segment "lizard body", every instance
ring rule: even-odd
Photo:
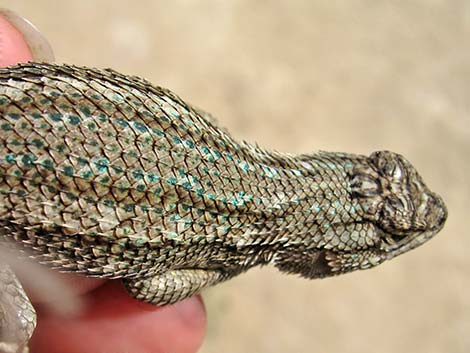
[[[208,114],[194,108],[169,91],[139,78],[123,75],[113,71],[63,65],[28,63],[0,70],[0,244],[17,246],[30,257],[55,269],[95,277],[122,278],[131,296],[156,304],[173,303],[257,265],[272,264],[282,271],[310,278],[324,277],[372,267],[424,243],[442,228],[448,213],[442,199],[428,189],[412,165],[400,155],[388,151],[375,152],[369,156],[324,152],[296,156],[268,151],[244,142],[239,143],[214,123]],[[0,289],[8,283],[17,298],[19,285],[7,265],[0,265]],[[34,326],[34,321],[25,328],[11,323],[21,333],[18,341],[27,341]],[[0,311],[9,312],[8,295],[0,296]],[[31,307],[26,303],[26,316],[31,317]],[[0,330],[8,324],[0,319]]]

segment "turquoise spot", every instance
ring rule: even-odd
[[[147,179],[151,182],[154,183],[159,181],[159,179],[160,179],[158,175],[151,173],[147,175]]]
[[[87,203],[91,204],[95,202],[95,199],[91,197],[85,197],[84,199]]]
[[[37,157],[33,155],[24,155],[22,158],[22,163],[23,163],[25,167],[29,168],[33,167],[34,163],[37,159]]]
[[[125,120],[118,118],[119,119],[115,119],[116,123],[123,127],[127,127],[128,126],[128,122]]]
[[[61,113],[51,113],[49,116],[53,121],[58,122],[62,120],[63,116]]]
[[[65,151],[66,147],[66,145],[64,144],[60,144],[62,145],[57,146],[57,151],[61,153],[63,153]]]
[[[134,127],[139,131],[143,133],[147,132],[148,131],[147,127],[143,124],[139,122],[133,122]]]
[[[157,117],[159,118],[158,119],[166,123],[169,123],[170,121],[166,116],[162,115]]]
[[[135,209],[135,205],[133,204],[125,204],[123,207],[126,212],[133,212]]]
[[[122,173],[124,172],[123,168],[122,168],[119,166],[114,166],[114,164],[111,168],[117,173]]]
[[[19,115],[21,114],[15,113],[10,113],[9,116],[10,118],[15,120],[19,120],[21,116]]]
[[[68,118],[69,123],[73,125],[79,125],[81,120],[79,116],[74,115],[70,115]]]
[[[231,200],[231,204],[235,206],[243,206],[244,204],[243,200],[240,200],[236,198],[234,198]]]
[[[87,171],[83,171],[85,172],[81,173],[81,175],[84,179],[88,179],[92,177],[93,175],[93,173],[89,170]]]
[[[170,115],[171,115],[176,118],[179,118],[180,117],[180,113],[174,109],[172,107],[169,111]]]
[[[125,101],[125,100],[121,95],[117,94],[113,94],[111,97],[112,100],[117,103],[121,103]]]
[[[106,114],[102,113],[100,113],[99,112],[98,117],[101,122],[105,122],[108,121],[108,116],[107,118]]]
[[[143,179],[144,175],[144,172],[141,170],[135,170],[132,172],[132,176],[136,179],[139,180]]]
[[[39,139],[33,139],[31,143],[35,146],[35,147],[40,148],[43,146],[43,141]]]
[[[77,158],[78,163],[82,166],[86,165],[88,163],[87,159],[80,157]]]
[[[187,204],[183,204],[180,206],[184,209],[182,210],[189,211],[192,207],[192,206]]]
[[[138,153],[134,150],[133,151],[129,151],[128,154],[130,156],[134,158],[138,158],[139,157]]]
[[[169,177],[168,179],[167,177],[167,182],[171,185],[176,185],[177,183],[177,179],[174,177]]]
[[[67,176],[72,177],[74,174],[74,168],[71,166],[65,166],[62,171],[63,174]]]
[[[140,184],[136,186],[137,191],[142,192],[144,192],[146,188],[145,184]]]
[[[165,135],[166,134],[162,131],[158,129],[154,128],[150,129],[152,130],[152,132],[156,134],[156,135],[161,137]]]
[[[192,188],[192,187],[191,183],[187,182],[185,182],[181,185],[187,190],[191,190]]]
[[[43,167],[49,170],[53,170],[54,169],[54,165],[52,161],[53,160],[47,159],[46,159],[42,161],[41,164]]]
[[[196,147],[195,146],[193,142],[189,140],[185,140],[184,142],[186,145],[188,147],[192,149]]]
[[[80,111],[87,117],[89,117],[91,115],[91,111],[90,108],[85,106],[86,107],[80,107]]]
[[[108,176],[104,176],[98,180],[100,181],[98,182],[105,184],[106,184],[110,181],[110,177]]]
[[[7,123],[3,123],[1,126],[1,128],[5,131],[11,131],[12,129],[12,128],[11,124]]]
[[[11,163],[11,164],[15,163],[15,155],[13,154],[7,154],[5,157],[6,162]]]
[[[243,161],[243,163],[242,161],[239,165],[242,169],[243,170],[246,172],[250,171],[249,170],[249,166],[248,163]]]
[[[102,172],[106,171],[109,165],[109,160],[106,158],[101,158],[96,161],[95,164],[98,169],[98,171]]]
[[[166,235],[167,238],[170,239],[175,239],[177,237],[177,233],[175,232],[167,232]]]
[[[42,115],[39,113],[32,113],[31,115],[34,119],[38,119],[42,118]]]
[[[175,144],[179,144],[181,143],[181,139],[177,136],[172,136],[173,141]]]

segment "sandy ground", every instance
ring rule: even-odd
[[[209,316],[208,334],[201,353],[268,352],[410,352],[470,352],[470,239],[468,223],[470,196],[470,2],[466,0],[362,1],[252,1],[150,1],[91,1],[5,0],[1,5],[29,17],[49,38],[60,62],[109,67],[143,76],[176,92],[187,100],[213,113],[236,137],[258,142],[263,146],[288,152],[306,152],[318,150],[347,151],[367,154],[375,150],[388,149],[404,154],[415,164],[429,185],[443,196],[448,205],[450,217],[442,233],[426,245],[376,269],[328,280],[306,281],[293,276],[282,275],[271,269],[255,270],[205,293]]]

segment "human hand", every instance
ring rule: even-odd
[[[200,297],[196,296],[173,305],[161,308],[132,299],[118,281],[107,281],[87,278],[71,274],[54,274],[57,278],[79,295],[83,304],[83,309],[75,316],[64,316],[48,309],[47,305],[35,302],[35,306],[38,312],[38,325],[31,342],[31,351],[37,353],[129,352],[136,353],[151,353],[165,352],[186,353],[195,352],[202,342],[206,325],[206,317],[203,303]],[[47,61],[54,60],[46,40],[30,24],[8,11],[0,10],[0,66],[6,66],[25,61]]]

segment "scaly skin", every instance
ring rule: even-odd
[[[62,271],[75,272],[95,277],[122,278],[132,296],[156,304],[167,304],[186,298],[203,288],[234,276],[256,265],[273,264],[282,271],[313,278],[329,276],[371,267],[424,243],[443,227],[447,213],[443,200],[428,189],[412,165],[401,156],[388,151],[376,152],[369,156],[324,152],[296,156],[267,151],[249,144],[237,142],[224,130],[215,125],[209,115],[192,107],[168,90],[154,86],[142,79],[123,75],[111,70],[102,70],[62,65],[28,63],[0,70],[0,240],[6,246],[13,244],[39,262]],[[23,335],[23,341],[27,341],[29,332]]]

